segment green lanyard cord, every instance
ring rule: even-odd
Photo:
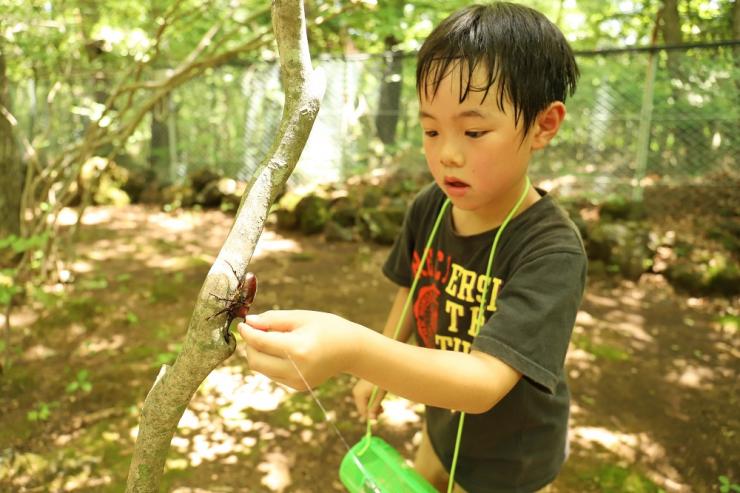
[[[486,272],[485,283],[478,314],[477,327],[482,327],[485,318],[484,313],[486,302],[486,295],[490,294],[489,288],[491,281],[491,275],[495,252],[501,236],[505,228],[521,206],[528,193],[530,186],[530,181],[527,175],[524,189],[516,203],[509,212],[496,233],[489,256]],[[460,412],[460,418],[456,438],[447,491],[447,493],[452,493],[454,485],[454,479],[461,441],[465,412]]]
[[[423,252],[419,265],[402,310],[400,317],[397,322],[394,332],[393,339],[397,340],[403,322],[406,318],[417,285],[424,267],[428,253],[431,249],[431,245],[435,237],[444,214],[450,204],[450,200],[446,199],[438,215]],[[368,419],[366,433],[365,437],[366,441],[365,446],[358,451],[358,455],[362,455],[366,450],[370,443],[369,439],[372,433],[372,421]],[[368,410],[372,407],[374,401],[378,390],[377,384],[373,389],[368,404]]]
[[[491,283],[491,274],[495,252],[501,236],[505,228],[521,206],[527,196],[531,183],[527,175],[524,190],[496,232],[489,256],[486,272],[486,279],[478,315],[477,323],[480,328],[484,321],[484,310],[487,302],[486,296],[489,292],[489,287]],[[435,238],[443,217],[450,204],[449,197],[443,204],[428,239],[399,319],[396,324],[393,339],[397,339],[402,325],[413,299],[413,296],[425,264],[428,253]],[[447,492],[451,493],[454,486],[454,478],[459,452],[465,413],[461,412],[455,444]],[[363,447],[356,452],[358,456],[363,455],[369,446],[372,433],[372,421],[368,419],[365,437],[362,439],[366,442]],[[378,391],[377,384],[373,389],[368,404],[368,409],[371,408]]]

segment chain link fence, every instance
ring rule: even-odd
[[[535,156],[531,171],[534,179],[565,194],[600,197],[614,193],[640,196],[649,184],[729,187],[727,176],[737,172],[740,100],[740,46],[739,42],[684,47],[580,52],[576,54],[582,74],[576,95],[567,101],[567,120],[553,143]],[[230,176],[247,180],[269,150],[281,116],[283,97],[278,64],[259,63],[246,67],[226,67],[210,71],[172,92],[167,101],[147,116],[130,140],[122,164],[154,168],[164,181],[178,181],[195,169],[209,167]],[[415,88],[415,54],[394,54],[333,58],[319,57],[314,64],[326,72],[327,88],[315,126],[292,179],[295,184],[335,181],[391,163],[406,167],[424,167]],[[64,142],[80,135],[94,114],[94,103],[78,98],[79,87],[91,81],[67,81],[69,91],[30,82],[14,85],[12,95],[15,114],[19,116],[21,130],[32,136],[43,130],[49,137],[39,143],[42,153],[58,152]],[[52,105],[48,102],[51,91],[56,95]],[[73,108],[71,116],[62,109]]]
[[[598,198],[610,194],[625,194],[640,199],[645,188],[652,185],[728,187],[727,174],[735,173],[740,113],[740,63],[738,42],[687,47],[581,52],[576,55],[582,74],[576,95],[567,101],[568,115],[560,133],[552,144],[536,155],[532,165],[532,176],[546,187],[557,187],[560,193]],[[324,180],[329,181],[394,160],[389,154],[398,153],[397,164],[404,166],[423,166],[414,77],[415,59],[413,55],[320,60],[317,64],[326,71],[329,83],[320,114],[296,173],[296,181]],[[246,104],[245,169],[246,175],[267,151],[275,123],[279,118],[280,104],[274,97],[268,107],[261,101],[260,88],[275,88],[273,93],[279,94],[277,69],[272,67],[252,67],[245,78],[245,89],[254,96]],[[384,97],[395,83],[401,91],[396,105]],[[384,124],[396,125],[391,142]]]

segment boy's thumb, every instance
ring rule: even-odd
[[[256,329],[265,330],[269,330],[269,325],[267,320],[263,316],[259,315],[247,315],[244,320],[246,324]]]

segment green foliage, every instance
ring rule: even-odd
[[[181,350],[182,346],[181,344],[173,344],[171,350],[159,353],[157,353],[155,362],[153,364],[154,367],[160,367],[163,365],[172,365],[176,359],[178,355]]]
[[[9,248],[16,253],[21,253],[33,249],[44,250],[49,239],[49,232],[43,232],[43,233],[26,238],[15,236],[17,235],[11,235],[0,239],[0,250]]]
[[[0,269],[0,305],[7,305],[14,296],[22,292],[22,288],[15,284],[14,278],[16,271],[15,269]]]
[[[109,285],[108,281],[105,277],[101,276],[96,278],[88,279],[84,279],[80,281],[78,285],[79,289],[84,290],[88,290],[92,291],[106,289]]]
[[[129,310],[126,314],[126,320],[129,324],[133,325],[138,323],[139,321],[139,317],[134,313],[130,311]]]
[[[718,478],[720,483],[719,488],[720,493],[740,493],[740,484],[732,482],[727,476],[722,475]]]
[[[615,465],[606,465],[597,470],[592,480],[597,483],[601,491],[610,492],[631,493],[664,493],[664,490],[655,485],[654,483],[640,474],[630,469]]]
[[[77,374],[74,380],[67,385],[65,389],[67,393],[74,393],[78,391],[88,393],[92,390],[92,384],[89,380],[89,371],[82,368]]]
[[[28,421],[34,422],[41,421],[46,421],[50,417],[52,409],[56,408],[59,405],[57,401],[51,402],[39,402],[34,409],[28,412],[26,416]]]
[[[598,358],[614,361],[625,361],[630,358],[629,354],[625,351],[623,349],[605,344],[599,344],[592,341],[588,337],[577,335],[573,337],[573,342],[575,346],[594,355]]]

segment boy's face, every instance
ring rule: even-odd
[[[442,81],[436,94],[430,99],[420,93],[420,121],[424,131],[424,151],[428,166],[437,184],[451,200],[454,207],[483,218],[500,216],[502,206],[510,207],[522,191],[530,158],[538,144],[533,141],[531,132],[522,139],[523,129],[515,126],[513,105],[506,99],[503,113],[497,106],[497,87],[492,85],[484,101],[482,91],[471,90],[465,100],[460,104],[460,70],[458,64]],[[472,87],[485,87],[485,72],[479,69],[474,72]],[[468,81],[463,79],[463,90]]]

